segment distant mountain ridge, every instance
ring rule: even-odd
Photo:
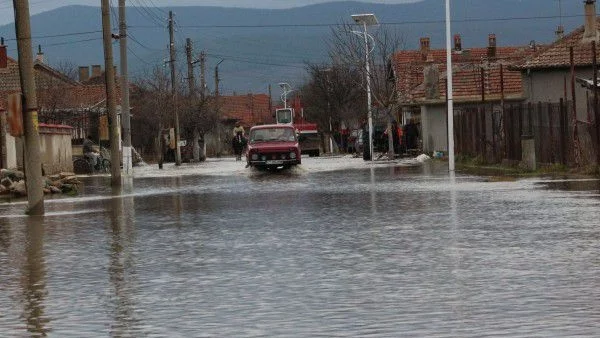
[[[326,39],[330,36],[331,25],[351,21],[349,15],[359,13],[375,13],[382,24],[399,30],[405,35],[406,49],[417,49],[419,37],[430,36],[432,48],[443,48],[445,43],[444,2],[439,0],[426,0],[415,3],[393,5],[352,2],[333,2],[289,9],[257,9],[214,7],[130,8],[126,9],[130,38],[128,42],[130,70],[133,76],[141,76],[155,65],[163,65],[168,56],[167,14],[169,9],[175,12],[177,59],[179,69],[184,73],[185,49],[185,38],[192,38],[196,58],[202,49],[207,53],[207,78],[209,90],[213,90],[214,67],[218,61],[225,60],[219,65],[220,87],[222,93],[267,92],[268,85],[284,81],[298,88],[304,79],[304,62],[327,62]],[[562,21],[567,33],[583,23],[583,3],[579,1],[562,2],[563,18],[559,17],[558,4],[549,5],[549,0],[507,0],[485,1],[463,0],[453,2],[453,33],[461,33],[463,48],[486,46],[489,32],[497,35],[498,45],[527,45],[532,39],[544,44],[553,41],[555,28]],[[69,61],[76,65],[103,64],[100,12],[99,7],[67,6],[32,16],[32,32],[34,46],[41,45],[49,64]],[[15,56],[14,24],[0,26],[0,36],[5,37],[10,56]],[[118,43],[113,43],[113,53],[118,66]],[[117,18],[116,9],[111,12],[114,22]],[[113,30],[117,31],[117,24],[113,22]]]

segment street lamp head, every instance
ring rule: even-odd
[[[359,14],[351,15],[352,19],[358,24],[364,24],[369,26],[373,25],[377,25],[378,23],[377,17],[373,14],[369,14]]]
[[[288,83],[282,82],[280,83],[278,83],[278,84],[283,91],[287,91],[291,89],[291,87]]]

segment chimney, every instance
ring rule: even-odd
[[[592,41],[599,42],[599,35],[596,24],[596,9],[595,0],[585,0],[585,24],[584,29],[585,27],[582,43],[588,43]]]
[[[462,51],[462,45],[461,36],[460,34],[456,34],[455,36],[454,34],[454,50],[458,52]]]
[[[97,77],[102,75],[102,69],[101,65],[92,65],[91,77]]]
[[[80,66],[79,69],[79,80],[80,82],[84,82],[88,80],[90,76],[89,73],[89,66]]]
[[[555,32],[557,40],[559,40],[563,38],[564,36],[564,27],[563,25],[559,25],[557,28],[557,30]]]
[[[422,37],[424,38],[420,38],[420,50],[423,60],[426,60],[428,54],[430,50],[430,38],[428,37]]]
[[[44,63],[44,54],[41,49],[41,45],[38,45],[38,52],[36,56],[36,61],[40,63]]]
[[[0,68],[7,68],[7,50],[5,45],[4,44],[4,37],[0,38]]]
[[[489,41],[488,45],[487,56],[490,58],[495,58],[496,56],[496,45],[497,47],[496,40],[496,35],[494,34],[489,34],[488,37],[488,41]]]
[[[425,95],[426,99],[440,99],[440,91],[439,84],[440,76],[438,66],[432,63],[425,66],[423,71],[424,79],[425,91]]]

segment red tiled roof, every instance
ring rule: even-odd
[[[500,95],[500,64],[507,65],[520,60],[535,52],[527,45],[526,47],[496,47],[495,57],[488,57],[488,48],[474,48],[452,53],[453,69],[453,94],[455,99],[461,101],[478,100],[481,96],[481,67],[485,68],[485,90],[487,99],[497,99]],[[396,77],[398,96],[401,103],[409,104],[426,101],[424,79],[424,70],[427,65],[435,65],[440,75],[438,85],[440,95],[437,100],[445,100],[446,94],[446,49],[429,50],[426,55],[419,50],[401,51],[394,54],[393,58],[394,62],[393,66]],[[503,70],[504,76],[504,91],[505,97],[523,97],[523,89],[520,71],[510,70],[505,66]]]
[[[566,68],[570,66],[570,47],[573,47],[574,61],[574,66],[591,66],[593,55],[591,43],[582,43],[585,29],[583,25],[571,33],[565,36],[548,47],[541,50],[531,57],[515,64],[512,68],[521,70],[528,69]],[[596,18],[596,27],[600,30],[600,19]],[[597,48],[600,49],[600,44],[597,44]],[[598,55],[598,51],[595,53]]]
[[[508,71],[505,66],[503,70],[504,86],[504,91],[501,90],[501,63],[491,63],[487,66],[484,66],[484,74],[482,83],[481,64],[458,64],[453,67],[453,97],[456,101],[469,102],[476,102],[482,100],[482,84],[484,90],[483,93],[486,100],[499,100],[503,93],[505,99],[521,99],[523,96],[523,87],[521,73],[517,71]],[[414,102],[424,102],[428,101],[425,94],[425,85],[421,84],[410,92]],[[438,86],[440,95],[437,101],[445,101],[447,88],[446,84],[447,74],[445,73],[439,77]]]
[[[37,91],[38,106],[42,108],[89,108],[98,105],[105,106],[101,102],[105,100],[106,95],[103,77],[99,83],[82,84],[69,78],[63,74],[47,65],[42,63],[36,62],[34,65],[34,73]],[[9,94],[21,92],[18,64],[17,61],[9,57],[7,61],[7,67],[0,70],[0,109],[6,106],[6,101]],[[118,82],[117,83],[116,91],[118,103],[120,99],[120,92]]]
[[[239,120],[243,126],[249,127],[254,125],[268,123],[272,121],[272,114],[269,110],[270,105],[269,104],[270,99],[268,95],[264,94],[247,94],[249,95],[229,96],[221,96],[219,99],[219,109],[223,119],[235,120]]]

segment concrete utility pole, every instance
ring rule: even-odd
[[[221,124],[220,107],[219,98],[220,94],[219,89],[219,80],[220,82],[218,69],[219,65],[225,60],[221,59],[223,60],[219,61],[215,67],[215,100],[217,120],[217,132],[218,138],[217,136],[218,141],[217,148],[217,157],[221,157]]]
[[[131,139],[130,116],[129,94],[128,77],[127,41],[126,9],[125,4],[125,0],[119,0],[119,31],[120,53],[121,81],[121,90],[122,94],[121,103],[121,118],[123,133],[123,144],[122,148],[123,156],[123,170],[126,175],[132,175],[132,158]]]
[[[169,11],[169,30],[170,42],[169,46],[170,52],[170,59],[171,79],[172,91],[173,105],[175,125],[175,163],[177,166],[181,165],[181,153],[179,145],[180,136],[179,123],[179,117],[177,105],[177,90],[176,71],[175,67],[176,55],[174,41],[174,24],[173,15],[172,11]]]
[[[200,54],[200,81],[201,83],[200,96],[203,103],[205,99],[206,88],[205,67],[205,63],[206,55],[204,51],[203,50]]]
[[[106,101],[108,112],[110,148],[111,174],[111,186],[122,186],[121,177],[119,145],[118,119],[116,109],[115,69],[113,64],[112,41],[110,18],[110,13],[109,0],[101,0],[102,25],[103,31],[104,54],[105,58],[105,75],[106,97]]]
[[[28,0],[13,0],[15,24],[15,28],[17,40],[18,56],[20,80],[23,97],[23,120],[24,130],[25,168],[28,203],[27,214],[32,215],[41,215],[45,214],[44,203],[42,173],[42,166],[40,152],[40,143],[38,130],[37,99],[36,95],[31,40],[31,30],[30,23],[29,4]]]
[[[192,58],[192,43],[190,38],[186,38],[186,52],[188,71],[188,79],[189,95],[192,99],[195,95],[195,81],[194,77],[193,66],[194,62]]]

